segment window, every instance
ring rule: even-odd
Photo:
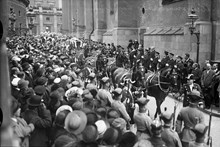
[[[46,21],[50,21],[50,17],[46,17]]]
[[[19,9],[19,18],[21,15],[21,11]]]

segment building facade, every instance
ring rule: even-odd
[[[57,0],[30,0],[30,7],[32,7],[35,14],[33,32],[33,34],[39,34],[46,31],[51,32],[59,33],[61,32],[62,24],[62,6],[61,6],[59,1]]]
[[[197,39],[195,35],[191,35],[189,29],[190,20],[187,18],[193,7],[199,18],[196,22],[196,30],[200,31],[199,40],[200,38],[199,47],[199,62],[203,62],[207,59],[220,59],[220,9],[216,9],[220,7],[220,0],[145,0],[63,0],[63,7],[65,7],[65,11],[63,13],[63,28],[77,37],[91,38],[94,40],[109,43],[113,42],[117,45],[121,45],[126,48],[130,39],[137,40],[147,48],[154,45],[163,57],[163,51],[166,50],[175,54],[178,55],[184,56],[185,53],[190,53],[192,59],[196,61],[197,53]]]
[[[20,35],[24,35],[25,34],[27,30],[26,19],[26,8],[29,4],[29,0],[9,0],[8,3],[8,15],[9,20],[8,25],[9,25],[8,30],[8,36]]]

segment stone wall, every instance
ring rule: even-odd
[[[213,0],[213,39],[212,37],[213,41],[213,48],[215,48],[213,55],[215,60],[220,60],[220,8],[219,10],[220,6],[220,0]]]
[[[10,8],[14,8],[13,9],[16,15],[15,28],[19,28],[18,29],[20,28],[20,24],[21,24],[21,28],[27,28],[26,23],[26,5],[22,2],[18,0],[9,0],[8,3],[8,15],[10,11]],[[19,16],[19,12],[20,10],[20,14]]]

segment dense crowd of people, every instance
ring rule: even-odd
[[[219,71],[217,66],[207,63],[203,71],[198,63],[194,63],[189,54],[186,54],[184,62],[182,57],[178,56],[174,60],[174,54],[165,51],[165,57],[161,59],[159,54],[154,47],[145,50],[137,41],[130,41],[126,52],[123,47],[112,44],[106,44],[83,39],[79,39],[59,34],[44,34],[37,36],[15,37],[7,41],[11,86],[12,101],[11,106],[12,113],[11,124],[17,141],[21,147],[95,147],[99,146],[130,147],[193,147],[207,146],[205,142],[207,127],[204,123],[204,118],[203,113],[196,109],[199,101],[204,98],[206,107],[209,108],[214,100],[218,103],[211,95],[213,80],[218,78]],[[156,119],[152,118],[148,109],[149,98],[140,95],[134,105],[135,110],[133,116],[129,115],[125,106],[125,101],[122,97],[123,89],[118,87],[113,88],[110,78],[106,75],[98,78],[98,72],[102,72],[105,69],[95,67],[86,77],[83,68],[85,64],[85,59],[91,55],[93,51],[100,51],[100,56],[113,57],[116,61],[116,66],[120,67],[131,68],[137,66],[143,66],[145,70],[157,71],[165,67],[175,67],[178,74],[181,74],[181,87],[180,94],[184,96],[184,107],[178,115],[176,122],[176,126],[173,126],[174,115],[165,111]],[[77,52],[83,52],[83,55],[78,55]],[[100,59],[108,59],[101,57]]]

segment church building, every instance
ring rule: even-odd
[[[191,58],[196,62],[197,54],[199,54],[199,63],[204,62],[206,59],[211,60],[215,60],[220,58],[220,8],[220,0],[62,0],[63,11],[62,28],[66,34],[70,34],[77,37],[108,43],[113,43],[117,45],[120,45],[126,48],[130,39],[137,40],[143,45],[145,49],[151,46],[155,46],[156,50],[163,56],[163,51],[166,50],[175,54],[176,55],[184,56],[185,53],[190,53]],[[189,29],[191,22],[189,18],[192,8],[198,17],[198,18],[195,22],[195,33],[191,34]]]

